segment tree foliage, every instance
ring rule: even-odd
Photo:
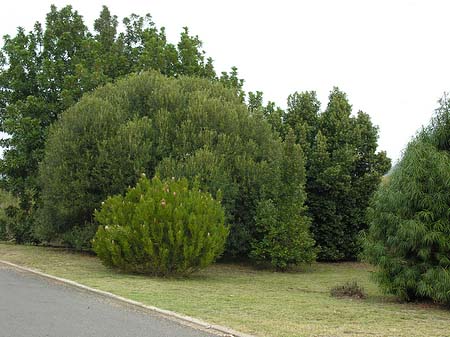
[[[100,210],[95,212],[96,220],[101,224],[93,240],[93,247],[98,256],[106,265],[128,271],[163,276],[177,274],[187,274],[209,265],[223,252],[228,231],[224,223],[224,211],[219,201],[212,198],[210,194],[200,191],[197,183],[190,188],[187,179],[162,181],[155,176],[151,181],[144,176],[138,182],[136,187],[128,189],[125,196],[119,195],[107,199],[102,205]]]
[[[371,226],[365,241],[365,249],[364,254],[368,261],[378,266],[376,277],[383,289],[404,299],[411,300],[427,298],[441,303],[450,304],[450,225],[448,213],[450,202],[450,145],[450,105],[447,99],[442,99],[441,105],[429,126],[417,135],[407,146],[400,161],[393,171],[388,182],[382,184],[372,200],[369,216]]]
[[[297,143],[301,145],[306,157],[306,187],[308,212],[312,219],[311,229],[317,246],[319,259],[332,261],[354,259],[360,251],[358,236],[361,231],[367,228],[365,215],[369,200],[379,183],[382,175],[390,169],[390,161],[384,152],[377,152],[378,129],[373,125],[368,115],[360,111],[352,117],[352,108],[345,93],[336,88],[330,92],[328,105],[324,111],[320,112],[320,103],[315,92],[294,93],[288,97],[288,108],[281,116],[270,102],[265,108],[262,104],[262,92],[250,95],[250,108],[264,110],[264,116],[285,140],[288,128],[292,129]]]
[[[359,111],[355,117],[345,94],[335,87],[330,94],[328,105],[322,112],[315,92],[295,93],[289,96],[286,112],[270,101],[264,106],[262,92],[248,93],[248,106],[244,105],[243,82],[234,66],[229,72],[216,73],[212,59],[204,53],[201,40],[184,27],[176,44],[168,42],[165,29],[156,26],[150,15],[141,16],[133,14],[123,19],[121,31],[118,18],[104,6],[91,31],[84,23],[82,16],[70,6],[59,9],[52,5],[44,26],[37,22],[30,33],[19,27],[15,36],[5,36],[0,55],[0,130],[10,135],[0,143],[6,149],[0,167],[2,186],[20,198],[19,207],[13,215],[25,235],[18,234],[24,239],[61,240],[73,247],[86,248],[95,229],[92,212],[107,196],[120,193],[135,183],[140,172],[153,176],[198,179],[202,188],[215,196],[221,189],[230,231],[225,252],[232,255],[249,255],[256,260],[270,263],[280,269],[301,262],[307,262],[314,258],[310,228],[318,249],[318,258],[325,260],[353,259],[359,252],[358,234],[367,227],[365,213],[369,198],[391,164],[384,152],[376,153],[378,133],[367,114]]]
[[[305,200],[302,181],[304,175],[303,160],[300,148],[292,143],[284,150],[280,139],[274,135],[268,123],[258,114],[251,114],[234,91],[224,87],[221,83],[212,83],[206,79],[183,77],[171,79],[154,72],[147,72],[120,80],[114,85],[107,85],[98,89],[62,114],[60,120],[52,126],[40,172],[40,179],[42,191],[42,204],[39,211],[40,221],[37,232],[41,238],[47,240],[92,222],[92,213],[108,195],[122,193],[129,185],[133,186],[141,171],[152,177],[156,173],[163,178],[187,178],[192,181],[198,178],[201,188],[216,197],[220,189],[230,229],[226,250],[230,255],[246,255],[251,253],[253,241],[263,240],[269,223],[255,223],[258,205],[264,200],[272,200],[279,213],[277,221],[289,230],[280,234],[293,240],[306,241],[285,249],[296,249],[300,255],[299,246],[309,250],[311,239],[308,234],[303,204]]]
[[[191,35],[186,27],[181,34],[179,43],[175,45],[167,41],[165,29],[156,27],[150,15],[142,16],[133,14],[123,19],[124,31],[118,34],[119,23],[117,17],[111,14],[108,8],[104,7],[95,22],[92,33],[86,26],[81,15],[69,5],[60,9],[52,5],[44,26],[38,21],[34,26],[33,30],[27,33],[23,28],[19,27],[15,36],[4,36],[4,43],[0,53],[0,130],[8,135],[0,144],[5,148],[4,157],[0,165],[3,187],[20,197],[25,212],[29,212],[31,204],[36,204],[36,200],[29,200],[30,196],[39,197],[37,182],[38,163],[42,160],[49,126],[56,121],[60,113],[77,102],[84,93],[127,74],[151,69],[155,69],[168,76],[192,75],[207,78],[214,81],[220,81],[235,89],[237,94],[241,93],[243,81],[238,79],[236,67],[229,74],[225,72],[220,76],[216,75],[211,58],[206,58],[199,37]]]
[[[306,216],[306,210],[305,203],[306,199],[305,186],[306,180],[303,153],[300,145],[295,144],[295,136],[290,129],[283,145],[283,154],[280,167],[281,184],[271,186],[275,191],[272,198],[263,200],[257,205],[256,216],[257,237],[253,241],[252,257],[257,261],[269,261],[272,265],[281,270],[286,270],[289,266],[312,262],[315,258],[314,241],[311,237],[309,229],[310,218]]]

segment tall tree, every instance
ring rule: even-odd
[[[289,266],[312,262],[315,258],[314,242],[309,231],[310,219],[307,215],[305,204],[306,199],[305,186],[306,179],[305,172],[305,160],[301,146],[295,143],[295,135],[289,128],[283,147],[280,169],[280,182],[271,185],[274,191],[272,198],[263,200],[258,204],[256,216],[256,225],[258,234],[253,242],[251,256],[258,261],[269,261],[272,265],[281,270],[286,270]]]
[[[212,58],[209,57],[205,60],[205,53],[202,49],[202,43],[197,36],[191,36],[187,27],[184,27],[180,37],[180,40],[178,44],[179,58],[179,68],[178,73],[190,76],[198,76],[212,79],[216,78],[216,74],[214,70]]]
[[[320,105],[314,92],[295,93],[289,97],[287,110],[283,120],[294,130],[297,142],[302,145],[307,156],[306,168],[307,172],[306,190],[308,195],[307,204],[312,221],[311,230],[319,250],[318,257],[322,260],[333,260],[354,259],[360,250],[358,239],[359,232],[367,228],[365,215],[369,199],[375,190],[382,176],[390,167],[390,161],[384,152],[377,152],[378,129],[372,124],[368,115],[360,111],[356,117],[352,115],[352,108],[345,93],[334,87],[330,94],[327,108],[320,114]]]
[[[263,104],[263,94],[260,90],[255,92],[249,92],[247,106],[248,104],[248,110],[253,114],[259,114],[265,118],[269,123],[272,127],[273,130],[279,134],[279,136],[284,137],[287,132],[286,129],[284,122],[283,124],[284,111],[273,102],[269,101],[265,107]]]
[[[82,22],[81,17],[68,6],[59,12],[52,5],[51,10],[47,17],[46,29],[43,33],[40,23],[36,24],[33,31],[27,34],[20,27],[14,39],[6,35],[3,50],[6,61],[4,66],[0,73],[3,105],[1,113],[2,131],[8,133],[11,137],[3,141],[3,145],[6,149],[2,166],[8,187],[16,193],[23,194],[26,188],[35,188],[34,175],[38,162],[42,156],[42,150],[46,135],[46,128],[56,119],[58,112],[68,106],[81,94],[79,86],[71,85],[70,77],[77,71],[74,60],[86,33],[86,28]]]
[[[314,90],[309,92],[304,92],[300,93],[296,92],[293,94],[289,95],[287,103],[288,107],[284,117],[285,122],[295,133],[297,143],[301,144],[308,157],[310,154],[310,148],[313,143],[319,127],[318,122],[320,107],[320,103]]]
[[[450,187],[450,103],[447,97],[443,97],[430,124],[425,128],[408,144],[399,162],[394,169],[388,182],[381,185],[372,200],[369,214],[370,226],[365,242],[364,256],[377,267],[375,275],[377,280],[383,289],[406,300],[426,299],[445,304],[450,304],[450,231],[449,213],[450,196],[448,192]]]
[[[126,74],[131,71],[130,66],[125,53],[124,42],[124,38],[123,34],[118,35],[118,26],[119,24],[117,16],[111,14],[107,6],[103,6],[101,13],[94,23],[94,39],[87,42],[90,46],[91,51],[95,51],[93,61],[95,65],[92,65],[91,68],[98,69],[110,80]]]

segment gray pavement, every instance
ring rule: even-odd
[[[157,337],[211,337],[216,336],[178,323],[174,321],[127,304],[82,290],[68,286],[31,274],[13,269],[0,264],[0,337],[144,337],[148,336]]]

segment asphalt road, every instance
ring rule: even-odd
[[[29,273],[18,271],[0,264],[0,337],[144,337],[148,336],[157,337],[210,337],[217,336],[189,327],[155,314],[147,312],[133,306],[82,290],[55,282]]]

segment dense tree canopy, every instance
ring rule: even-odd
[[[4,187],[20,196],[24,209],[29,209],[38,191],[36,180],[38,164],[42,157],[49,126],[58,118],[59,114],[79,100],[82,94],[90,91],[98,86],[130,73],[151,69],[155,69],[168,76],[192,75],[219,81],[234,89],[237,95],[242,95],[242,80],[238,80],[236,67],[229,73],[224,72],[221,76],[216,75],[211,58],[206,58],[199,37],[190,35],[188,28],[184,28],[177,45],[171,44],[167,40],[164,28],[157,28],[150,15],[144,17],[133,14],[123,20],[125,31],[118,34],[118,20],[105,6],[95,22],[93,33],[85,25],[82,16],[70,6],[59,9],[52,5],[44,26],[37,21],[32,31],[27,33],[23,28],[19,27],[15,36],[5,36],[3,46],[0,52],[0,131],[7,133],[9,138],[3,139],[1,144],[5,149],[0,171]]]
[[[270,263],[280,269],[315,257],[312,248],[314,239],[319,259],[326,260],[354,259],[359,251],[358,234],[367,227],[365,216],[369,198],[391,164],[384,152],[376,152],[378,131],[366,113],[358,112],[355,116],[345,93],[336,88],[331,91],[327,108],[322,112],[315,92],[295,93],[289,96],[286,112],[271,102],[263,105],[263,92],[249,93],[246,107],[243,85],[236,68],[217,74],[211,58],[206,56],[200,39],[184,28],[177,43],[168,42],[164,28],[158,28],[149,16],[131,15],[123,19],[123,30],[119,26],[119,19],[104,6],[91,31],[84,23],[82,16],[69,5],[60,9],[52,6],[43,26],[38,21],[30,33],[19,27],[15,36],[5,36],[0,53],[0,130],[10,136],[0,142],[5,150],[0,165],[1,186],[20,198],[19,207],[15,209],[14,219],[30,240],[34,236],[41,240],[60,239],[76,247],[84,247],[97,229],[91,213],[106,196],[123,192],[127,186],[134,185],[139,174],[199,178],[202,186],[214,195],[221,190],[228,223],[231,227],[226,252],[232,255],[249,255],[257,261]]]
[[[304,163],[300,147],[290,141],[284,146],[261,115],[250,113],[233,90],[205,79],[185,77],[170,79],[153,71],[133,76],[98,89],[62,114],[60,119],[52,126],[40,172],[42,195],[38,233],[41,239],[51,239],[92,222],[92,213],[108,195],[123,193],[127,186],[134,185],[140,173],[145,172],[148,176],[175,177],[198,178],[201,187],[214,195],[221,191],[230,231],[226,253],[234,255],[246,255],[254,249],[252,257],[270,262],[280,268],[314,258],[311,252],[313,242],[309,236],[308,225],[304,207]],[[279,213],[272,222],[254,222],[262,202],[273,204]],[[296,253],[278,253],[276,259],[268,248],[260,245],[263,240],[280,240],[279,245],[290,239],[294,244],[284,246],[283,250],[294,250]],[[279,231],[282,236],[270,234],[274,230]]]
[[[365,215],[369,200],[379,183],[381,176],[390,169],[390,161],[384,152],[377,153],[378,130],[372,123],[368,115],[359,111],[356,116],[352,116],[352,108],[345,93],[336,88],[330,92],[328,105],[324,111],[320,112],[320,103],[315,92],[294,93],[288,97],[288,109],[283,113],[270,102],[266,107],[262,107],[262,93],[250,94],[250,109],[260,109],[275,130],[285,139],[289,128],[293,130],[297,143],[301,145],[306,157],[306,178],[307,204],[312,220],[311,229],[318,248],[318,257],[322,260],[338,260],[355,259],[360,249],[358,234],[367,227]]]

